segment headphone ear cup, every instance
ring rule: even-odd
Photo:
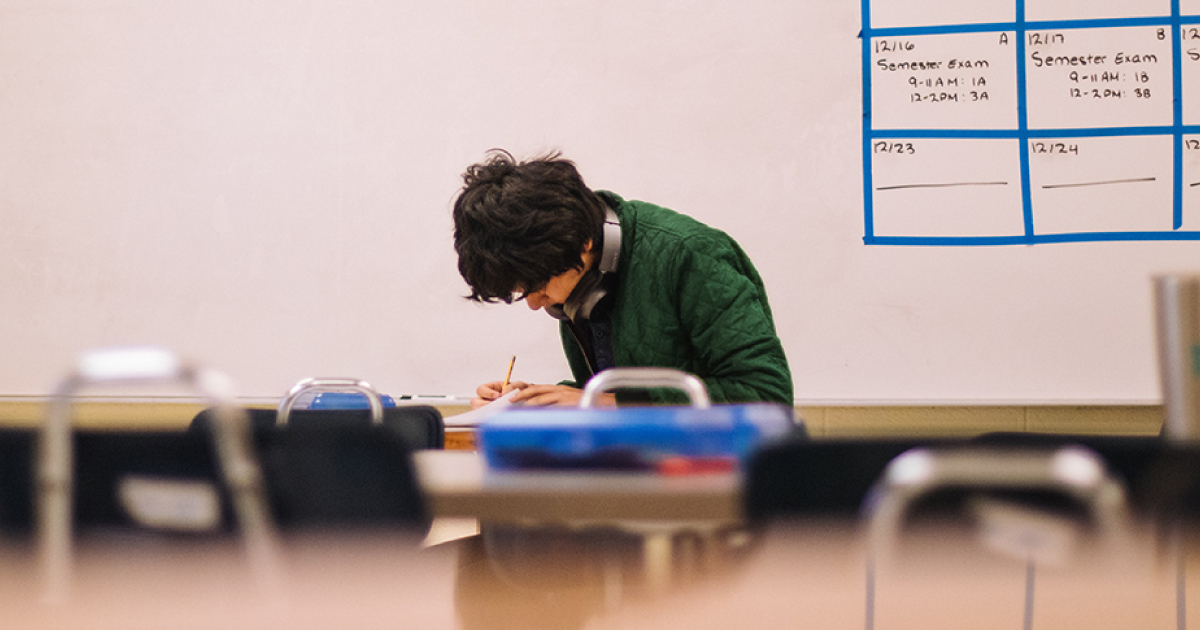
[[[592,289],[585,295],[583,300],[579,303],[578,316],[585,319],[590,319],[594,309],[607,295],[607,289],[603,286],[603,282],[598,282],[596,287]]]
[[[610,207],[607,211],[605,222],[603,226],[603,247],[598,266],[601,274],[614,273],[618,270],[622,236],[619,218]]]
[[[592,295],[600,285],[602,274],[592,269],[582,277],[567,299],[558,310],[563,313],[564,317],[573,321],[581,318],[586,319],[590,316],[591,307],[596,302],[592,299]]]

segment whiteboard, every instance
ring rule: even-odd
[[[1129,201],[1171,216],[1175,204],[1194,214],[1191,188],[1180,203],[1164,179],[1139,192],[1085,191],[1090,218],[1039,215],[1035,233],[1061,235],[1043,242],[1027,239],[1022,186],[906,190],[883,201],[873,189],[959,168],[965,181],[1021,180],[1020,141],[1001,136],[1020,117],[999,83],[1020,64],[991,53],[989,108],[969,117],[882,104],[889,94],[911,99],[910,91],[871,74],[876,39],[908,37],[922,52],[965,39],[972,48],[996,34],[936,32],[938,24],[1012,23],[1021,11],[1030,20],[1155,18],[1139,27],[1152,35],[1165,15],[1185,57],[1184,26],[1166,1],[991,3],[982,16],[967,3],[850,2],[561,0],[422,2],[304,0],[241,2],[122,0],[0,0],[0,396],[45,396],[86,348],[131,344],[159,344],[229,374],[244,397],[277,397],[304,376],[349,376],[366,379],[385,393],[469,396],[479,382],[501,378],[513,353],[516,379],[552,383],[568,376],[554,321],[521,305],[475,306],[456,270],[449,210],[464,168],[497,146],[524,157],[555,149],[576,162],[589,185],[676,209],[729,232],[746,248],[764,277],[801,403],[1122,403],[1158,401],[1150,279],[1156,273],[1195,270],[1200,244],[1184,239],[1071,240],[1062,234],[1178,232],[1124,212]],[[1040,155],[1049,166],[1031,177],[1070,178],[1093,167],[1068,163],[1080,153],[1143,163],[1157,178],[1173,176],[1173,135],[1149,138],[1075,138],[1076,155]],[[1176,125],[1169,95],[1200,90],[1189,69],[1178,89],[1165,77],[1174,57],[1154,69],[1146,114],[1156,128]],[[876,132],[919,145],[919,161],[871,151]],[[1052,99],[1028,111],[1025,128],[1058,125],[1066,115]],[[1065,47],[1085,32],[1105,48],[1121,39],[1074,28]],[[1102,107],[1078,118],[1080,125],[1106,125]],[[858,37],[872,22],[895,30]],[[1182,0],[1184,13],[1200,14],[1200,2]]]

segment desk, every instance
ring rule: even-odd
[[[705,524],[738,522],[742,520],[741,477],[737,472],[673,477],[637,472],[516,471],[500,472],[488,470],[482,456],[475,452],[427,450],[414,455],[421,486],[428,498],[434,517],[472,517],[491,522],[553,522],[576,525],[598,522],[608,523],[634,521]]]
[[[40,602],[37,566],[28,550],[0,545],[0,627],[27,630],[213,630],[299,630],[403,628],[450,630],[460,627],[453,593],[457,562],[450,550],[418,550],[411,537],[318,536],[288,540],[281,551],[282,585],[275,599],[265,597],[248,575],[240,544],[174,545],[172,540],[144,541],[134,536],[78,546],[72,600],[59,606]]]
[[[445,427],[444,448],[447,450],[472,450],[476,449],[475,429],[463,427]]]
[[[868,550],[866,531],[861,523],[808,523],[768,531],[753,557],[738,569],[664,598],[633,602],[596,619],[588,630],[656,630],[660,628],[785,630],[795,628],[840,630],[860,628],[891,630],[967,628],[993,630],[1083,628],[1091,630],[1180,630],[1177,616],[1185,609],[1176,598],[1176,555],[1146,535],[1137,536],[1117,553],[1081,554],[1065,565],[1037,567],[1035,580],[1027,580],[1028,566],[1014,559],[997,556],[974,541],[935,532],[912,542],[912,553],[899,562],[877,567],[873,588],[867,584]],[[1200,627],[1200,580],[1187,580],[1186,628]],[[1193,539],[1187,559],[1190,577],[1200,570],[1200,548]],[[1026,619],[1026,594],[1031,594],[1032,615]]]
[[[127,544],[79,549],[75,603],[52,609],[37,602],[35,571],[28,558],[0,546],[0,627],[42,630],[84,630],[233,629],[418,628],[436,630],[515,627],[504,619],[483,616],[483,624],[467,623],[472,601],[500,602],[513,617],[538,619],[537,629],[578,630],[585,622],[552,624],[541,600],[512,588],[472,593],[474,600],[455,590],[456,573],[461,570],[450,549],[416,550],[410,542],[393,538],[359,539],[337,537],[292,541],[284,547],[284,597],[276,605],[262,602],[245,576],[239,547],[164,553],[152,546],[135,553]],[[865,533],[858,524],[847,522],[768,531],[756,553],[740,566],[661,597],[626,602],[618,609],[585,610],[587,630],[627,630],[756,628],[762,630],[805,628],[838,630],[863,628],[867,598]],[[1021,629],[1026,567],[970,544],[955,545],[944,536],[918,541],[921,562],[916,566],[883,568],[876,582],[874,629],[946,628]],[[1176,630],[1177,612],[1174,554],[1163,554],[1152,539],[1140,538],[1123,557],[1084,558],[1067,566],[1038,569],[1032,629],[1058,628]],[[1200,625],[1200,606],[1187,606],[1187,627]],[[1189,575],[1200,575],[1200,552],[1188,554]],[[1188,580],[1188,597],[1194,605],[1200,595],[1200,580]]]
[[[76,599],[70,606],[50,610],[37,602],[37,574],[29,546],[0,546],[0,628],[66,629],[251,628],[380,628],[387,627],[496,629],[497,606],[512,617],[542,619],[541,628],[602,630],[740,628],[862,628],[866,606],[872,606],[876,630],[916,628],[1021,629],[1025,589],[1035,587],[1031,628],[1143,628],[1171,630],[1180,611],[1189,613],[1188,626],[1200,624],[1200,607],[1180,608],[1176,600],[1175,556],[1150,529],[1139,529],[1124,552],[1081,557],[1062,567],[1038,567],[1036,582],[1027,582],[1024,564],[993,555],[974,540],[955,540],[942,529],[913,542],[914,548],[876,571],[873,590],[868,587],[868,547],[863,523],[849,520],[835,523],[797,524],[793,528],[769,531],[747,562],[670,593],[610,606],[602,591],[594,607],[581,595],[578,615],[562,617],[581,623],[550,625],[544,600],[562,602],[569,593],[539,599],[536,591],[495,582],[477,584],[469,593],[458,588],[462,567],[450,547],[418,550],[412,537],[387,535],[369,538],[312,536],[286,539],[283,550],[283,593],[278,605],[261,602],[246,574],[240,546],[172,547],[170,538],[109,536],[79,546]],[[1200,576],[1200,542],[1192,531],[1189,574]],[[479,478],[490,479],[477,458],[434,457],[435,463],[474,462]],[[550,556],[541,573],[550,576],[571,566]],[[1193,604],[1200,595],[1200,579],[1186,582]]]
[[[419,482],[428,499],[433,517],[472,517],[484,523],[559,525],[572,529],[595,527],[614,527],[642,536],[646,585],[652,591],[662,591],[672,579],[676,535],[692,533],[709,542],[720,533],[739,526],[743,517],[740,473],[709,474],[673,477],[637,472],[521,471],[507,472],[489,471],[481,454],[461,451],[422,451],[415,454]],[[700,544],[701,563],[714,563],[715,545]]]

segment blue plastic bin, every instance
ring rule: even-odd
[[[309,405],[307,409],[322,410],[369,409],[369,403],[365,394],[354,392],[321,392],[316,395]],[[392,397],[385,395],[380,396],[383,408],[395,407],[396,403]]]
[[[794,410],[787,405],[763,404],[719,405],[704,409],[689,407],[639,407],[618,409],[604,408],[510,408],[483,422],[478,429],[477,438],[488,465],[495,469],[584,468],[678,471],[721,469],[720,462],[729,462],[731,469],[740,466],[759,443],[768,438],[783,435],[795,427]]]

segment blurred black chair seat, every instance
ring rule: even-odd
[[[423,534],[431,523],[416,482],[409,444],[390,429],[372,425],[310,426],[298,425],[286,428],[255,430],[254,443],[273,520],[282,532],[329,529],[386,529]],[[73,530],[78,535],[158,532],[169,535],[227,534],[237,528],[232,507],[232,492],[221,475],[210,437],[200,428],[188,431],[75,431],[72,435],[74,457]],[[35,457],[38,434],[34,430],[0,429],[0,532],[24,538],[33,532],[35,507]]]
[[[435,407],[424,405],[414,405],[384,408],[381,425],[400,437],[414,450],[443,448],[445,439],[445,426],[443,416]],[[369,426],[371,422],[370,409],[301,409],[290,411],[287,426],[299,428],[353,426]],[[277,409],[245,409],[249,417],[255,434],[273,430],[277,424]],[[204,430],[211,424],[214,408],[202,410],[191,422],[189,430]]]
[[[319,415],[303,419],[298,411],[288,426],[278,426],[259,420],[264,414],[255,415],[253,435],[254,452],[262,469],[269,502],[276,525],[282,532],[307,527],[393,527],[426,531],[431,521],[418,486],[412,458],[413,443],[393,427],[370,424],[364,415],[361,422],[344,422],[350,411],[314,412]],[[201,445],[210,441],[205,435],[206,419],[198,418],[184,435]]]
[[[1200,444],[1168,441],[1154,436],[1097,436],[1012,432],[993,432],[969,438],[893,439],[837,439],[827,440],[787,439],[762,446],[747,467],[744,501],[747,517],[753,522],[812,517],[857,518],[870,489],[893,459],[908,450],[920,447],[938,448],[981,446],[1034,450],[1050,450],[1071,444],[1090,449],[1100,456],[1110,471],[1126,485],[1131,513],[1157,521],[1200,521]]]

